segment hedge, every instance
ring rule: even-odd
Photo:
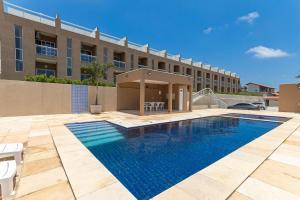
[[[68,78],[64,77],[65,78],[58,78],[54,76],[38,75],[26,75],[25,77],[25,81],[38,82],[52,83],[67,84],[85,85],[96,86],[96,83],[90,79],[82,80],[72,80]],[[103,82],[99,82],[101,83],[97,86],[112,87],[116,86],[113,84]]]

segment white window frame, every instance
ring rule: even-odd
[[[16,41],[16,37],[17,38],[21,39],[22,48],[17,48],[16,46],[17,46],[15,41],[15,71],[16,72],[24,72],[24,58],[23,43],[23,30],[22,26],[18,25],[15,25],[14,28],[14,36],[15,40]],[[21,37],[17,37],[16,35],[15,32],[17,27],[20,28],[21,28]],[[22,70],[17,70],[17,61],[22,62]],[[20,50],[21,52],[21,58],[23,59],[19,60],[21,59],[17,59],[17,50]]]

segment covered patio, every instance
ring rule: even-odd
[[[192,111],[192,77],[190,76],[174,74],[171,73],[142,68],[117,75],[117,110],[127,112],[136,113],[140,115],[160,113],[169,112],[167,113],[178,112],[183,112]]]

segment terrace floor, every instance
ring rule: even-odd
[[[300,115],[296,114],[265,111],[236,111],[219,109],[197,110],[190,113],[161,114],[150,116],[139,116],[126,113],[114,112],[104,113],[100,115],[80,114],[52,115],[16,117],[6,117],[0,118],[0,143],[22,142],[26,148],[24,154],[24,163],[19,167],[18,172],[16,199],[134,199],[130,192],[90,153],[64,125],[66,123],[102,120],[107,120],[128,127],[202,117],[230,113],[238,113],[292,117],[292,119],[262,136],[244,146],[218,161],[158,195],[153,199],[280,199],[300,199]]]

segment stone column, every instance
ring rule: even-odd
[[[183,111],[186,112],[188,111],[187,104],[188,97],[187,94],[187,85],[184,85],[183,88]]]
[[[189,87],[189,111],[192,111],[192,102],[193,104],[192,100],[193,102],[192,96],[193,88],[191,84]]]
[[[172,96],[173,92],[173,84],[171,83],[169,83],[168,88],[168,111],[170,114],[173,110],[172,107],[172,103],[173,97],[172,99],[173,94]]]
[[[57,45],[57,64],[56,69],[57,73],[57,77],[65,77],[67,74],[66,55],[67,47],[67,39],[66,37],[62,35],[61,26],[61,19],[59,15],[56,15],[55,21],[55,25],[57,38]],[[74,70],[74,65],[73,68]],[[73,52],[73,49],[72,50]]]
[[[144,115],[144,111],[145,95],[145,83],[143,77],[140,81],[140,115]]]
[[[3,16],[4,10],[4,5],[2,4],[4,4],[3,1],[4,0],[0,0],[0,17]]]

